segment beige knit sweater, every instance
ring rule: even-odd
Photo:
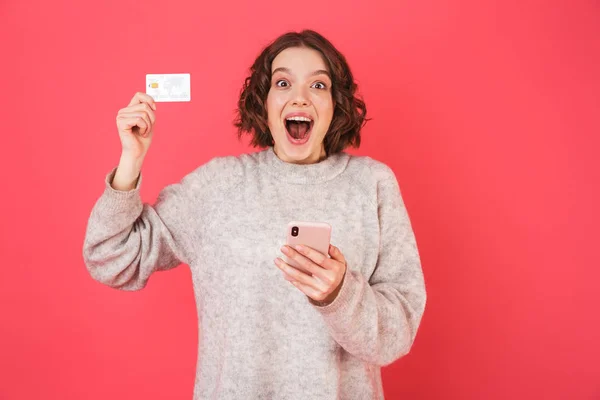
[[[106,176],[105,187],[90,214],[83,249],[85,263],[93,279],[119,289],[138,290],[145,286],[153,272],[173,268],[184,262],[191,270],[198,314],[199,342],[194,399],[217,399],[362,400],[383,398],[380,369],[408,353],[414,341],[426,304],[426,292],[416,242],[395,176],[389,167],[368,157],[351,156],[345,152],[333,155],[316,164],[300,165],[283,162],[268,148],[259,152],[237,156],[215,158],[187,175],[180,182],[164,187],[154,204],[142,203],[139,192],[141,176],[135,189],[126,192],[113,189],[110,185],[115,169]],[[332,242],[346,257],[348,269],[337,298],[330,305],[318,306],[309,302],[307,296],[283,278],[282,273],[273,262],[285,241],[286,225],[293,220],[328,222],[332,227]]]

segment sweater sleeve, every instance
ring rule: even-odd
[[[413,343],[424,311],[426,300],[426,292],[419,254],[411,225],[396,178],[391,171],[386,178],[378,183],[378,214],[380,226],[380,245],[378,259],[374,272],[368,281],[361,273],[348,268],[339,293],[332,303],[325,306],[313,306],[322,314],[333,337],[346,351],[366,362],[381,366],[388,365],[408,353]]]
[[[117,167],[106,175],[104,191],[94,206],[89,217],[83,247],[83,257],[87,269],[94,279],[111,287],[129,291],[143,289],[153,271],[171,269],[184,262],[189,264],[192,255],[186,243],[188,226],[185,221],[186,211],[189,206],[187,193],[191,184],[191,174],[185,177],[181,182],[167,186],[161,190],[154,205],[143,203],[140,196],[141,173],[135,188],[129,191],[120,191],[112,188],[111,184]]]

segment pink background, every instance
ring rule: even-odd
[[[254,150],[237,141],[232,124],[237,97],[248,68],[263,46],[283,32],[308,27],[322,32],[347,56],[373,119],[364,130],[364,146],[354,154],[369,155],[390,165],[397,175],[417,235],[429,296],[421,329],[411,354],[383,370],[386,399],[600,399],[600,304],[596,288],[600,279],[598,247],[599,162],[600,12],[598,1],[492,2],[457,0],[343,2],[339,0],[271,3],[238,1],[197,2],[119,1],[88,2],[3,0],[0,4],[2,92],[1,101],[0,194],[0,399],[192,399],[198,328],[188,267],[153,276],[145,290],[133,293],[115,291],[92,280],[84,267],[81,250],[88,214],[103,189],[103,177],[119,160],[120,146],[114,118],[136,91],[144,91],[145,73],[191,73],[192,102],[159,104],[155,138],[144,167],[143,201],[153,202],[160,189],[213,157]]]

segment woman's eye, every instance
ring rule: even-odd
[[[318,89],[326,89],[326,87],[324,83],[320,82],[317,82],[312,86]]]
[[[280,80],[276,82],[276,86],[281,87],[287,87],[288,84],[287,81],[283,80]]]

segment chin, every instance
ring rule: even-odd
[[[284,153],[279,155],[279,156],[288,158],[294,161],[301,161],[306,159],[310,157],[312,152],[313,152],[311,148],[308,143],[303,146],[298,146],[290,145],[287,143],[280,144],[276,145],[278,153]]]
[[[294,144],[290,143],[286,137],[284,137],[274,143],[278,157],[288,162],[297,163],[302,163],[311,158],[318,152],[320,156],[320,148],[315,149],[313,141],[311,140],[301,145]]]

